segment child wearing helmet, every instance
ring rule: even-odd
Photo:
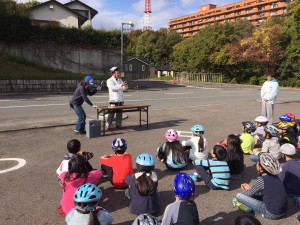
[[[259,160],[258,155],[260,152],[265,153],[267,153],[273,155],[274,157],[275,158],[279,160],[281,156],[280,149],[280,145],[277,137],[279,132],[277,128],[275,126],[271,125],[267,125],[265,126],[264,127],[264,133],[263,133],[265,140],[262,145],[261,151],[259,152],[253,153],[255,152],[249,152],[253,154],[250,157],[250,158],[253,162],[257,162]]]
[[[134,174],[125,178],[125,181],[129,188],[125,193],[130,200],[129,209],[132,214],[137,214],[137,215],[145,213],[151,214],[155,214],[159,209],[157,192],[158,182],[157,174],[153,171],[155,166],[155,159],[152,155],[147,153],[144,153],[139,155],[136,159],[137,173]]]
[[[237,135],[231,134],[229,135],[228,135],[224,142],[224,143],[227,147],[226,161],[229,167],[230,171],[231,179],[240,179],[242,176],[242,172],[243,174],[245,166],[244,163],[244,156],[241,145],[241,141],[239,137]]]
[[[175,195],[175,202],[171,203],[166,207],[162,221],[162,225],[178,224],[180,221],[180,224],[199,225],[199,216],[197,207],[194,201],[190,199],[194,196],[195,186],[194,181],[190,178],[188,174],[181,172],[179,172],[176,176],[174,180],[174,186],[173,191]]]
[[[77,189],[82,185],[86,183],[90,183],[97,184],[100,182],[100,178],[102,177],[102,172],[98,170],[96,170],[88,171],[86,167],[86,161],[84,157],[82,155],[74,154],[69,161],[68,167],[68,171],[66,172],[61,173],[60,177],[62,184],[63,188],[63,192],[60,207],[66,216],[74,207],[74,200],[73,202],[74,195]]]
[[[104,177],[108,177],[108,178],[113,186],[118,189],[124,189],[128,188],[128,186],[125,182],[125,178],[128,176],[133,174],[132,159],[131,155],[130,154],[126,152],[127,146],[127,144],[125,140],[121,138],[118,138],[113,140],[112,145],[112,149],[114,152],[114,154],[108,155],[103,155],[99,160],[101,164],[101,169],[104,175]]]
[[[214,190],[219,189],[223,189],[228,190],[231,176],[230,175],[230,170],[228,165],[225,159],[226,159],[227,152],[225,148],[223,146],[219,145],[215,145],[212,150],[211,153],[212,159],[204,160],[196,160],[193,162],[198,175],[199,176],[203,179],[207,187]]]
[[[264,125],[265,127],[268,123],[268,119],[266,117],[262,116],[259,116],[255,118],[255,123],[256,129],[252,134],[255,140],[255,145],[257,146],[261,146],[265,139],[264,139],[263,135]]]
[[[300,120],[297,124],[297,129],[298,131],[296,135],[297,141],[298,141],[297,146],[297,150],[300,150]]]
[[[244,121],[246,122],[242,122],[243,126],[243,132],[244,132],[240,137],[241,141],[241,145],[242,149],[245,154],[249,154],[249,151],[254,149],[254,147],[255,141],[253,136],[252,135],[253,132],[255,132],[256,128],[254,124],[250,121]]]
[[[232,201],[233,205],[240,207],[243,205],[252,209],[255,213],[259,214],[268,219],[275,220],[280,218],[284,216],[287,210],[287,195],[284,186],[281,182],[277,175],[279,174],[280,170],[280,165],[277,159],[270,154],[264,153],[259,153],[259,160],[256,165],[256,169],[260,175],[254,183],[250,186],[249,184],[245,183],[241,185],[242,193],[238,193],[236,197]]]
[[[165,134],[166,141],[161,147],[157,148],[157,158],[161,161],[163,161],[168,169],[173,170],[180,170],[186,166],[187,165],[188,157],[183,148],[181,144],[178,140],[178,134],[176,130],[170,129]]]
[[[280,149],[282,154],[282,158],[285,162],[280,173],[279,177],[282,182],[284,185],[288,195],[291,196],[295,196],[296,198],[300,196],[300,188],[299,190],[300,184],[300,161],[297,156],[296,153],[296,148],[291,144],[287,143],[283,145],[282,145]],[[300,206],[300,202],[299,200],[299,204]]]
[[[279,136],[279,141],[280,145],[282,145],[286,143],[289,143],[297,147],[297,142],[296,135],[292,130],[292,129],[294,125],[292,122],[280,122],[278,125],[280,135]]]
[[[68,214],[65,219],[68,225],[74,225],[78,224],[83,225],[95,224],[108,225],[112,224],[113,220],[112,215],[106,210],[98,205],[102,194],[101,190],[95,185],[90,183],[87,183],[78,188],[75,193],[74,198],[74,203],[75,207]]]
[[[208,158],[209,151],[208,149],[208,145],[207,141],[204,136],[203,137],[205,131],[203,126],[199,125],[194,125],[191,129],[193,135],[191,139],[186,141],[182,141],[182,145],[185,146],[190,146],[191,148],[189,152],[189,159],[193,161],[197,159],[202,160],[204,160]]]

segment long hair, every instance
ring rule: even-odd
[[[91,212],[90,213],[89,221],[88,225],[101,225],[100,222],[99,220],[98,222],[97,213],[98,215],[98,210],[96,210]]]
[[[143,172],[143,174],[137,178],[135,183],[139,194],[142,196],[148,196],[155,188],[155,183],[152,179],[151,177],[151,173],[150,171],[150,176],[147,176],[146,172]]]
[[[83,156],[75,154],[76,155],[73,155],[69,161],[68,166],[68,171],[64,179],[63,186],[64,190],[65,188],[66,182],[70,181],[71,180],[71,176],[74,172],[76,175],[72,180],[75,180],[79,178],[85,178],[85,183],[88,177],[88,175],[89,171],[88,171],[86,166],[86,162]]]
[[[173,142],[166,142],[164,158],[164,162],[168,161],[167,160],[167,158],[170,153],[171,150],[172,152],[172,160],[174,164],[178,164],[182,163],[182,159],[183,160],[186,162],[188,159],[186,154],[184,154],[184,150],[180,142],[179,141],[175,141]]]
[[[198,142],[198,152],[203,152],[204,150],[204,139],[201,134],[199,141]]]
[[[87,82],[84,80],[83,79],[80,83],[81,86],[85,87],[88,83],[89,82]]]
[[[242,160],[244,159],[243,152],[241,146],[241,142],[239,137],[233,134],[229,134],[227,138],[227,152],[226,161],[231,160]]]

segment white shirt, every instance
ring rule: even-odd
[[[124,100],[124,98],[123,91],[127,89],[129,87],[121,87],[121,85],[123,82],[123,81],[120,77],[117,81],[113,76],[107,80],[107,86],[109,90],[109,102],[123,102]]]
[[[279,91],[279,85],[276,79],[275,79],[271,81],[265,81],[262,87],[261,92],[261,98],[267,98],[270,103],[273,104],[274,104]]]
[[[189,158],[194,161],[195,160],[197,159],[202,160],[206,160],[208,157],[208,153],[209,153],[207,141],[203,136],[204,142],[204,148],[203,152],[199,152],[198,149],[198,144],[200,137],[192,137],[190,140],[186,141],[182,141],[182,145],[185,146],[191,146],[191,149],[189,153]]]

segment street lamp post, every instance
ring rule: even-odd
[[[127,23],[123,22],[122,21],[121,32],[121,76],[124,77],[124,69],[123,62],[124,56],[124,52],[123,47],[124,49],[123,36],[124,30],[132,30],[133,26],[134,28],[134,23],[130,21],[130,22]],[[124,25],[128,25],[129,28],[124,28]]]

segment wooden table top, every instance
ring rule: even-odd
[[[102,111],[103,110],[108,110],[123,109],[128,109],[139,108],[143,108],[151,106],[152,105],[124,105],[122,106],[116,106],[112,107],[108,106],[99,106],[95,109]]]

